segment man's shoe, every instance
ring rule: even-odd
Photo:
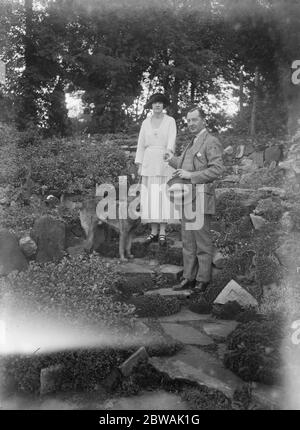
[[[175,291],[178,291],[192,289],[195,287],[195,280],[191,281],[187,279],[183,279],[179,284],[173,287],[174,292]]]
[[[201,293],[205,292],[209,284],[209,282],[203,282],[200,281],[196,282],[194,289],[195,292],[197,292]]]

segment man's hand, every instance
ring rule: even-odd
[[[191,179],[191,172],[181,169],[177,169],[174,173],[173,177],[174,176],[179,177],[183,179]]]

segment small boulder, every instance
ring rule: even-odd
[[[264,163],[264,151],[256,151],[252,153],[249,158],[251,158],[256,166],[260,168],[261,167],[263,167]]]
[[[238,148],[235,158],[238,158],[239,159],[243,157],[245,149],[245,145],[241,144],[243,145],[239,145]]]
[[[233,147],[231,145],[227,146],[224,150],[224,154],[228,155],[232,155],[234,150],[233,151]]]
[[[282,150],[279,145],[276,145],[266,148],[265,153],[265,165],[271,166],[271,163],[275,162],[275,167],[281,159],[282,155]]]
[[[257,300],[247,291],[243,288],[235,281],[231,280],[225,287],[217,297],[214,302],[214,304],[224,304],[230,301],[235,301],[239,303],[242,307],[253,306],[257,306],[258,304]]]
[[[282,229],[286,232],[290,232],[292,231],[294,227],[294,223],[292,218],[289,212],[284,212],[280,220],[280,222]]]
[[[216,251],[213,256],[212,264],[217,268],[219,269],[223,268],[227,258],[219,251]]]
[[[44,216],[35,221],[31,235],[31,236],[37,245],[37,250],[36,261],[42,263],[61,259],[63,257],[65,246],[66,231],[64,223],[50,216]]]
[[[20,239],[19,244],[20,248],[26,257],[29,258],[33,257],[36,253],[37,249],[37,246],[33,239],[29,236],[25,236]]]
[[[147,361],[149,357],[145,348],[146,347],[141,347],[125,361],[125,362],[120,365],[118,369],[119,369],[123,376],[127,377],[133,372],[134,368],[142,362],[146,362]]]
[[[253,225],[256,230],[257,230],[263,227],[267,224],[267,221],[262,217],[257,215],[251,214],[250,213],[250,217]]]
[[[15,270],[20,271],[26,270],[28,266],[28,263],[26,259],[19,246],[17,238],[5,228],[0,231],[0,275],[6,275]]]
[[[60,390],[62,385],[63,379],[63,375],[65,371],[65,367],[63,365],[59,364],[57,365],[49,366],[49,367],[41,369],[40,376],[40,395],[44,395],[46,394],[53,393]]]

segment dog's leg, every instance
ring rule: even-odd
[[[97,227],[98,223],[98,221],[96,218],[92,217],[91,218],[90,223],[86,240],[85,245],[85,249],[89,252],[91,252],[93,248],[94,244],[95,231]]]
[[[130,231],[127,236],[126,252],[126,256],[131,259],[135,257],[133,256],[135,255],[131,254],[131,250],[133,235],[134,234]]]
[[[125,256],[126,246],[128,239],[128,232],[125,230],[120,229],[119,246],[119,251],[120,259],[123,261],[127,261],[127,259]]]

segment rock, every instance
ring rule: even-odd
[[[155,271],[153,266],[151,266],[143,259],[142,258],[140,262],[137,261],[140,259],[135,259],[134,262],[128,262],[122,263],[117,267],[117,271],[125,275],[133,276],[136,275],[143,275],[143,276],[148,278],[154,275]]]
[[[122,375],[119,369],[117,368],[116,368],[112,370],[109,375],[105,377],[103,381],[101,383],[102,386],[109,391],[114,391],[115,389],[118,385],[122,377]]]
[[[289,212],[284,212],[280,220],[280,222],[282,229],[286,232],[290,232],[292,231],[294,227],[294,223],[292,218]]]
[[[216,268],[221,269],[223,268],[225,263],[227,259],[227,257],[223,255],[220,251],[216,251],[213,256],[212,264],[216,267]]]
[[[255,149],[252,143],[249,144],[249,142],[245,147],[244,154],[245,156],[249,156],[251,154],[255,151]]]
[[[133,354],[122,364],[118,367],[123,376],[127,377],[132,373],[134,368],[139,364],[142,362],[147,362],[149,357],[145,348],[146,347],[141,347]]]
[[[222,322],[210,323],[206,323],[203,325],[203,329],[205,333],[209,336],[220,339],[224,339],[228,337],[231,332],[237,327],[238,323],[235,321],[220,321]]]
[[[161,325],[163,328],[164,332],[170,336],[174,339],[185,344],[192,345],[206,346],[213,344],[213,340],[205,334],[188,325],[172,323],[162,323]]]
[[[262,192],[271,194],[275,196],[277,196],[283,199],[286,198],[286,190],[283,189],[278,187],[262,187],[257,190],[260,192]]]
[[[257,166],[255,165],[253,160],[247,157],[245,157],[241,160],[241,164],[239,168],[239,169],[244,172],[251,171],[255,170]]]
[[[150,290],[145,293],[145,295],[153,295],[158,294],[162,296],[179,297],[188,297],[190,296],[192,292],[191,290],[187,290],[175,291],[171,288],[159,288],[161,289]]]
[[[232,155],[234,151],[232,146],[230,145],[226,147],[223,152],[224,152],[224,154],[228,155]]]
[[[223,392],[226,396],[231,398],[235,390],[243,385],[243,381],[223,366],[219,359],[197,347],[189,346],[185,346],[185,348],[172,357],[154,357],[149,360],[154,367],[161,372],[166,373],[173,379],[189,380],[216,390]]]
[[[17,238],[5,228],[0,231],[0,275],[6,275],[15,270],[20,271],[26,270],[28,267],[28,263],[26,259],[19,246]]]
[[[224,288],[214,301],[215,304],[224,304],[230,301],[237,301],[242,307],[253,306],[258,306],[258,303],[256,299],[236,282],[232,279]]]
[[[243,145],[239,145],[238,148],[237,152],[235,156],[235,158],[239,159],[243,157],[245,149],[245,145],[241,144]]]
[[[83,255],[87,252],[86,251],[84,245],[85,244],[81,244],[77,245],[71,246],[67,248],[67,253],[72,256]]]
[[[63,256],[65,247],[65,243],[66,231],[64,223],[50,216],[44,216],[35,221],[31,235],[31,236],[37,245],[37,250],[36,261],[42,263],[61,259]]]
[[[296,270],[299,274],[300,260],[300,234],[293,231],[293,236],[289,235],[276,250],[276,255],[279,259],[280,263],[291,270],[291,273],[295,273]]]
[[[253,161],[256,166],[260,168],[263,167],[264,163],[264,151],[255,151],[248,157]]]
[[[261,228],[267,224],[267,221],[262,217],[257,215],[251,214],[250,213],[250,217],[253,225],[256,230],[260,229]]]
[[[277,165],[280,160],[282,156],[282,150],[280,146],[276,145],[266,148],[264,156],[264,160],[265,164],[266,165],[270,166],[272,162],[275,162],[275,166]]]
[[[178,281],[181,276],[183,272],[183,267],[170,264],[163,264],[165,265],[161,265],[159,269],[161,273],[165,275],[170,279],[174,281]]]
[[[191,310],[183,308],[181,311],[175,314],[162,317],[158,317],[158,321],[162,323],[173,323],[182,322],[201,321],[208,321],[212,320],[210,314],[199,314],[191,311]]]
[[[29,258],[33,257],[36,253],[37,249],[37,246],[33,239],[29,236],[25,236],[20,239],[19,244],[20,248],[26,257]]]
[[[59,364],[57,365],[49,366],[49,367],[42,369],[41,368],[40,377],[40,395],[43,395],[55,392],[61,389],[61,387],[63,380],[63,376],[65,369],[64,365]]]

